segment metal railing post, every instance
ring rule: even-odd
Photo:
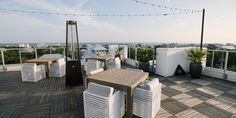
[[[137,68],[137,47],[135,47],[135,65]]]
[[[20,62],[22,65],[22,59],[21,54],[21,50],[19,48],[19,56]]]
[[[224,75],[223,79],[227,79],[227,74],[226,73],[228,61],[228,56],[229,52],[227,50],[226,52],[225,60],[224,69]]]
[[[63,48],[63,57],[65,57],[65,48]]]
[[[52,48],[50,46],[50,54],[52,54]]]
[[[212,54],[212,59],[211,64],[211,68],[213,68],[214,61],[214,57],[215,51],[213,49]]]
[[[7,71],[6,70],[4,57],[4,52],[5,51],[1,50],[2,63],[3,68],[3,72]]]
[[[37,52],[37,48],[35,48],[35,58],[38,58]]]

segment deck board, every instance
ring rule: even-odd
[[[60,78],[44,79],[36,83],[26,82],[21,82],[21,76],[20,72],[5,72],[0,74],[0,118],[8,118],[15,117],[32,118],[36,117],[49,118],[68,117],[73,118],[84,118],[83,103],[83,96],[82,92],[86,89],[84,87],[80,86],[72,88],[65,88],[65,77]],[[161,110],[157,113],[156,118],[178,117],[179,118],[194,117],[192,118],[221,117],[230,117],[236,113],[236,102],[235,89],[236,83],[219,80],[213,80],[215,78],[203,77],[204,81],[208,84],[204,84],[202,80],[196,80],[192,81],[191,77],[189,75],[185,76],[182,76],[166,78],[160,77],[156,75],[151,74],[150,78],[160,78],[160,81],[163,85],[162,89],[162,93]]]

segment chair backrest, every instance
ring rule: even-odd
[[[39,58],[60,58],[64,57],[60,54],[44,54],[44,55]]]
[[[91,93],[99,95],[105,97],[109,97],[113,95],[114,89],[113,87],[106,86],[90,82],[89,84],[88,82],[88,92]]]
[[[159,79],[158,78],[154,78],[156,79],[152,79],[150,82],[149,80],[145,80],[142,87],[141,88],[148,90],[152,90],[159,85]]]
[[[104,71],[104,69],[102,68],[98,68],[100,69],[94,70],[89,72],[89,75],[91,75]]]
[[[36,63],[23,63],[23,67],[36,67]]]
[[[138,72],[143,72],[143,70],[139,69],[127,68],[125,69]]]
[[[61,64],[65,63],[65,59],[63,58],[61,58],[57,60],[57,63]]]

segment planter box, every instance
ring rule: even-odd
[[[156,56],[157,61],[156,70],[156,74],[166,77],[171,76],[173,76],[175,72],[177,66],[179,65],[183,68],[186,73],[189,72],[189,66],[190,62],[187,59],[187,57],[186,50],[191,48],[157,48],[157,58]]]

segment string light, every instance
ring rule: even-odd
[[[49,15],[67,16],[81,16],[81,17],[85,16],[89,16],[106,17],[128,17],[145,16],[162,16],[177,15],[188,14],[202,12],[200,11],[193,11],[195,10],[190,11],[178,12],[174,13],[170,13],[156,14],[84,14],[68,13],[64,13],[54,12],[50,12],[34,11],[27,10],[11,9],[0,9],[2,11],[8,11],[4,13],[7,13],[12,12],[17,13],[32,14]]]
[[[203,10],[197,10],[189,9],[175,8],[165,6],[157,4],[150,3],[142,1],[136,0],[132,0],[130,1],[134,1],[134,2],[142,4],[151,6],[155,7],[168,9],[178,11],[188,11],[188,12],[192,11],[196,12],[200,12]]]

